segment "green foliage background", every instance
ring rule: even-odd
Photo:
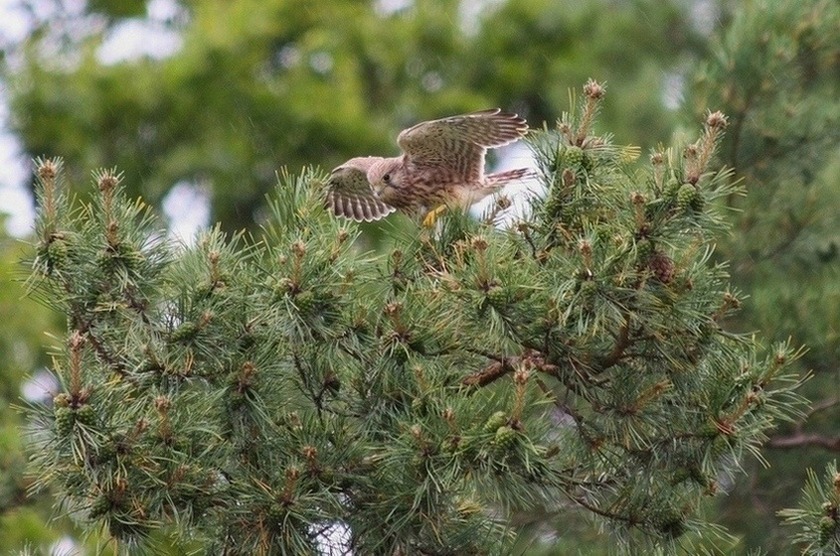
[[[840,4],[826,1],[805,2],[783,1],[779,2],[752,2],[735,16],[724,36],[714,42],[708,59],[702,63],[691,86],[687,107],[697,116],[709,105],[728,113],[732,122],[721,148],[721,161],[734,169],[747,188],[747,195],[729,202],[736,210],[733,233],[718,240],[718,259],[731,261],[732,282],[751,296],[730,326],[741,331],[758,331],[778,340],[789,339],[808,348],[801,362],[803,370],[813,369],[814,375],[802,392],[814,402],[807,418],[779,430],[764,452],[770,466],[747,462],[748,478],[739,481],[722,510],[730,523],[746,533],[746,545],[764,547],[774,554],[785,551],[791,530],[777,527],[778,519],[773,512],[797,498],[810,469],[820,472],[840,451],[840,368],[837,363],[840,352],[840,259],[837,254],[840,243],[840,107]],[[743,511],[763,507],[764,511]]]
[[[57,12],[45,19],[33,18],[34,27],[24,43],[4,45],[3,76],[12,108],[10,123],[29,156],[60,155],[66,159],[68,183],[85,198],[91,168],[116,166],[125,173],[129,193],[157,206],[178,181],[203,185],[212,194],[212,219],[228,230],[252,228],[266,220],[265,195],[276,186],[275,170],[315,164],[327,169],[349,157],[372,153],[393,154],[397,130],[420,120],[497,105],[522,112],[534,127],[553,122],[569,104],[569,93],[591,76],[607,82],[610,93],[598,125],[615,133],[617,144],[635,143],[646,151],[668,136],[696,126],[706,108],[721,109],[733,118],[721,159],[742,177],[749,194],[727,203],[743,211],[731,236],[719,238],[717,258],[731,261],[732,281],[751,297],[733,328],[809,346],[801,367],[817,373],[804,392],[824,407],[798,428],[779,431],[779,439],[805,434],[836,439],[840,377],[836,364],[838,345],[837,214],[840,174],[838,139],[840,7],[832,0],[717,2],[635,0],[630,2],[499,1],[471,11],[452,1],[417,0],[391,12],[376,2],[237,1],[181,2],[175,15],[160,25],[181,35],[183,44],[172,56],[103,63],[96,56],[111,33],[130,18],[144,18],[145,1],[96,0],[80,14]],[[763,451],[772,467],[748,464],[749,477],[738,477],[732,495],[718,508],[732,532],[744,537],[738,550],[760,547],[777,554],[790,549],[774,511],[790,504],[804,482],[807,466],[820,470],[839,451],[806,443]],[[46,362],[39,348],[52,317],[21,298],[13,270],[19,249],[10,241],[3,243],[2,284],[3,391],[8,400],[14,399],[24,376]],[[33,539],[47,539],[45,502],[22,502],[21,447],[16,431],[20,418],[3,404],[3,439],[11,448],[4,465],[2,528],[16,532],[25,521]],[[678,111],[665,106],[662,93],[678,76],[686,76],[686,105]],[[716,14],[711,32],[697,25],[691,13],[702,3]],[[565,524],[556,530],[588,539],[589,524]],[[0,549],[19,546],[12,533],[0,536]]]

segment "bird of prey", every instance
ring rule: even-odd
[[[427,215],[424,224],[431,225],[439,212],[449,205],[465,208],[498,191],[510,182],[527,177],[532,171],[523,168],[485,175],[484,169],[486,150],[509,144],[523,137],[528,129],[525,119],[497,108],[424,122],[402,131],[396,140],[403,153],[394,158],[360,157],[351,159],[332,171],[327,188],[327,204],[334,214],[358,221],[378,220],[397,210],[414,215]]]

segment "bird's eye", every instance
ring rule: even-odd
[[[391,178],[390,174],[387,173],[383,175],[383,178],[382,178],[385,183],[389,183]]]

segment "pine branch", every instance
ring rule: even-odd
[[[797,433],[797,434],[786,436],[774,436],[768,441],[766,445],[771,448],[782,449],[795,449],[803,447],[819,447],[834,452],[840,452],[840,436],[833,437],[817,434]]]
[[[465,377],[461,381],[462,385],[470,387],[481,387],[489,385],[503,376],[521,367],[530,368],[542,373],[557,376],[560,367],[546,362],[542,354],[534,350],[529,350],[521,356],[502,356],[491,354],[483,354],[494,361],[481,370]]]

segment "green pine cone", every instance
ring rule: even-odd
[[[565,165],[569,166],[573,166],[577,167],[582,165],[584,161],[584,152],[580,147],[576,146],[570,146],[565,148],[563,152],[563,158]]]
[[[43,253],[44,254],[39,253],[47,263],[47,268],[50,270],[63,266],[68,257],[68,248],[66,242],[59,240],[55,240],[50,243]]]
[[[663,192],[663,198],[669,201],[676,201],[678,193],[682,186],[681,182],[675,181],[669,181],[665,186]]]
[[[170,340],[172,343],[190,341],[198,334],[199,328],[194,322],[187,321],[182,324],[171,333]]]
[[[510,427],[505,425],[498,428],[494,437],[493,444],[503,449],[507,449],[512,445],[516,438],[516,431]]]
[[[699,190],[695,192],[695,195],[690,204],[690,208],[696,212],[701,212],[705,205],[705,200],[703,196]]]
[[[698,195],[696,189],[693,185],[686,183],[681,186],[677,192],[676,199],[676,203],[680,210],[685,211],[692,207],[693,204]]]
[[[504,425],[505,425],[508,419],[506,413],[502,411],[497,411],[490,416],[487,420],[483,427],[486,432],[491,432],[495,431]]]
[[[142,251],[138,249],[133,245],[125,243],[121,243],[118,249],[118,255],[117,257],[122,264],[129,270],[136,270],[144,261],[145,257]]]
[[[57,431],[60,436],[66,436],[72,433],[75,417],[74,411],[67,407],[56,407],[54,411],[56,427]]]
[[[75,412],[76,419],[81,423],[85,425],[90,425],[94,424],[96,417],[96,413],[94,409],[91,405],[85,404],[78,408]]]
[[[295,305],[301,313],[310,313],[315,307],[316,302],[315,295],[310,291],[304,291],[297,294],[294,298]]]
[[[497,306],[504,305],[509,302],[508,296],[506,290],[502,287],[498,286],[494,286],[487,291],[486,295],[488,300],[492,305]]]
[[[276,527],[283,523],[286,517],[288,512],[286,508],[279,502],[275,502],[270,505],[267,512],[267,516],[270,521],[269,525],[272,527]]]
[[[819,522],[819,545],[822,547],[829,543],[832,537],[836,532],[838,524],[835,520],[828,516],[823,516]]]
[[[641,261],[647,260],[654,252],[654,243],[646,239],[642,239],[636,244],[637,254],[638,259]]]

